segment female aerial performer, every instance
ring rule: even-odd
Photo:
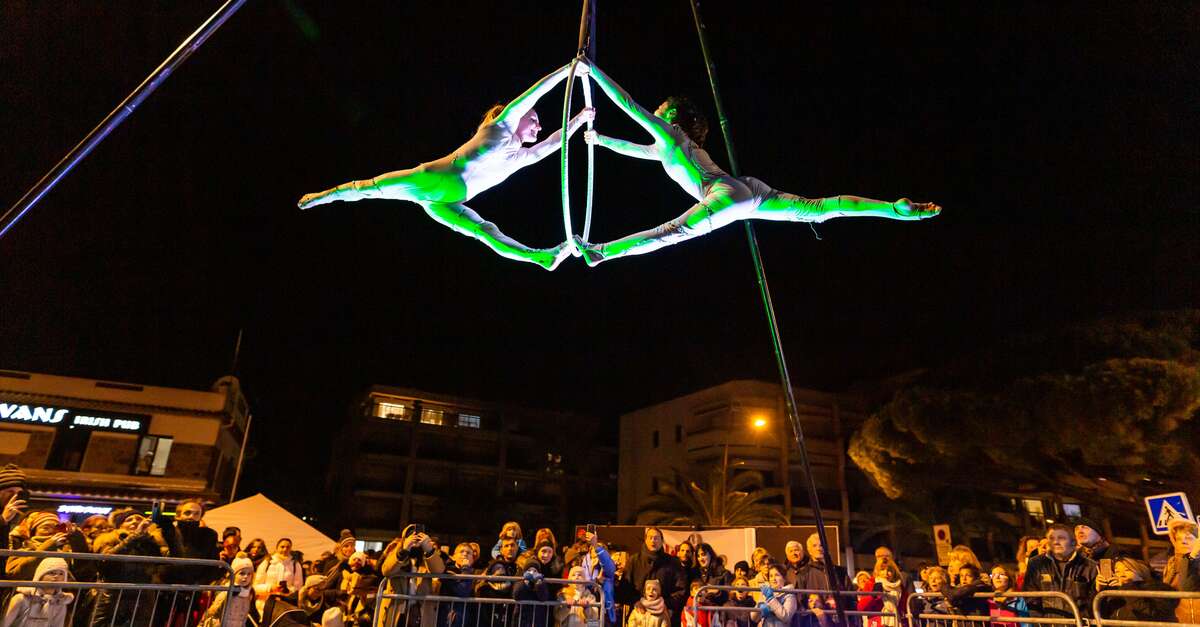
[[[569,64],[544,77],[506,106],[497,104],[488,111],[473,137],[451,154],[410,169],[391,172],[369,179],[349,182],[321,192],[303,196],[297,204],[302,210],[338,200],[347,201],[374,198],[406,200],[421,205],[431,218],[457,232],[477,239],[505,258],[538,264],[551,271],[573,250],[570,241],[548,249],[530,248],[507,236],[464,203],[480,193],[502,182],[517,170],[537,162],[560,148],[562,130],[557,130],[541,142],[529,147],[522,144],[536,141],[541,128],[534,106],[538,100],[568,75]],[[569,133],[574,133],[581,124],[594,118],[594,110],[587,107],[570,120]]]
[[[916,220],[937,216],[942,208],[932,203],[915,203],[903,198],[894,203],[852,196],[810,199],[779,191],[752,177],[733,177],[718,167],[702,147],[708,131],[707,121],[691,102],[681,97],[670,97],[652,114],[638,104],[618,85],[596,67],[587,68],[581,60],[582,72],[589,72],[612,101],[654,137],[653,144],[641,145],[587,131],[584,138],[626,156],[660,161],[668,175],[699,202],[678,217],[655,228],[603,244],[591,244],[576,236],[574,243],[589,265],[630,254],[642,254],[704,234],[739,220],[758,219],[785,221],[820,222],[836,217],[868,216],[902,220]]]

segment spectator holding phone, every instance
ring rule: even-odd
[[[432,579],[405,577],[410,573],[426,573],[439,574],[445,572],[445,564],[438,548],[425,532],[424,525],[412,524],[407,527],[385,548],[380,566],[381,575],[387,579],[384,594],[403,594],[432,595]],[[407,627],[435,627],[437,617],[437,602],[416,602],[396,601],[384,598],[380,605],[381,616],[375,617],[385,625],[397,625],[402,615],[412,612],[403,624]],[[513,559],[516,554],[514,544]]]
[[[1162,598],[1147,598],[1107,597],[1100,601],[1100,609],[1103,619],[1170,622],[1174,622],[1176,609],[1180,599]],[[1113,584],[1101,585],[1101,589],[1113,589],[1125,591],[1172,591],[1171,587],[1155,580],[1148,565],[1141,561],[1126,557],[1113,560]]]
[[[47,511],[36,511],[30,513],[22,524],[23,536],[22,543],[14,548],[27,551],[61,551],[87,553],[89,549],[86,538],[74,525],[68,522],[60,522],[56,513]],[[7,559],[5,571],[10,579],[33,580],[38,565],[42,558],[34,557],[18,557],[14,556]]]
[[[292,556],[292,539],[282,538],[277,541],[275,550],[269,558],[259,565],[255,575],[254,585],[259,613],[264,616],[265,602],[271,597],[281,598],[295,605],[299,589],[303,586],[304,579],[301,566]]]
[[[26,475],[14,464],[9,463],[0,469],[0,535],[0,541],[4,541],[9,537],[11,529],[17,525],[25,514],[28,507],[28,492],[26,488]]]

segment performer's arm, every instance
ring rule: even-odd
[[[589,69],[591,76],[611,100],[628,115],[654,137],[657,142],[669,142],[671,137],[669,130],[670,125],[640,105],[623,89],[597,67],[593,65]]]
[[[603,135],[590,130],[585,136],[590,142],[604,147],[624,156],[641,159],[658,160],[658,154],[654,144],[643,145]]]
[[[562,129],[560,128],[552,133],[542,141],[524,150],[530,163],[536,163],[561,147],[561,141]],[[594,118],[594,109],[583,110],[571,119],[568,125],[569,136],[573,135],[583,123]]]
[[[509,103],[499,115],[496,121],[505,123],[514,128],[520,119],[536,105],[537,101],[566,77],[570,67],[569,64],[547,75],[538,81],[525,92]]]

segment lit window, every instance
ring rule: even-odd
[[[420,421],[423,424],[438,425],[444,425],[444,411],[437,409],[422,408],[421,412]]]
[[[1081,508],[1080,504],[1068,503],[1063,503],[1063,515],[1070,518],[1077,518],[1082,516]]]
[[[160,436],[143,436],[138,447],[138,455],[135,465],[135,474],[144,475],[162,476],[166,474],[173,438]]]
[[[457,424],[459,427],[480,428],[481,426],[481,420],[480,416],[475,415],[459,414]]]
[[[397,420],[411,420],[410,408],[404,404],[380,402],[376,405],[375,417]]]

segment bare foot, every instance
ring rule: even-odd
[[[934,217],[940,214],[942,208],[937,204],[930,202],[914,202],[906,198],[903,198],[893,203],[893,210],[900,219],[905,220],[920,220]]]
[[[551,271],[555,270],[563,261],[572,255],[574,248],[571,242],[565,242],[556,247],[544,250],[549,256],[549,262],[546,263],[540,260],[538,263],[543,266],[546,270]]]
[[[606,259],[599,246],[583,241],[579,235],[573,236],[574,246],[582,255],[586,264],[590,267],[594,267]]]

